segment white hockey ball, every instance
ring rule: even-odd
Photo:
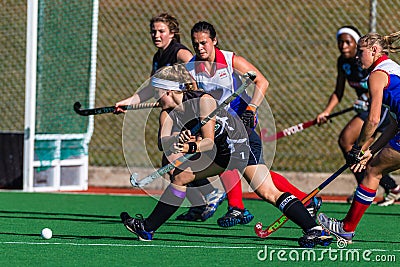
[[[42,229],[41,233],[41,237],[44,239],[50,239],[52,236],[52,230],[48,228],[43,228],[45,229]]]

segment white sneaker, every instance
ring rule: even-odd
[[[388,206],[393,205],[396,201],[400,199],[400,189],[392,189],[389,194],[385,197],[383,201],[380,202],[376,205],[381,206]]]
[[[334,235],[338,238],[344,240],[348,243],[351,244],[353,238],[355,234],[354,232],[346,232],[343,228],[343,221],[340,221],[334,218],[330,218],[325,215],[325,214],[321,213],[317,216],[319,222],[323,228],[324,228]]]
[[[219,191],[216,187],[213,192],[210,193],[205,196],[206,205],[205,209],[201,215],[203,221],[204,221],[213,216],[215,212],[221,203],[227,198],[227,194],[223,191]]]

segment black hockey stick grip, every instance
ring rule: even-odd
[[[343,110],[333,113],[332,114],[327,116],[328,119],[335,117],[348,112],[354,110],[354,107],[350,107],[348,108],[347,108]]]
[[[109,113],[114,113],[116,109],[115,106],[102,107],[90,109],[81,109],[81,105],[80,102],[75,102],[74,106],[73,107],[75,112],[80,115],[82,116],[97,115]],[[143,103],[132,105],[130,105],[120,106],[121,109],[126,110],[134,110],[150,108],[159,107],[159,102],[154,102],[156,103]]]

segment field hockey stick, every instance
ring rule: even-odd
[[[81,109],[81,105],[80,102],[75,102],[74,106],[73,107],[75,112],[80,115],[83,116],[96,115],[109,113],[113,113],[117,110],[115,106],[102,107],[90,109]],[[159,107],[159,102],[154,102],[156,103],[143,103],[132,105],[128,105],[121,106],[119,107],[123,110],[132,110],[145,109],[150,108]]]
[[[168,164],[158,169],[158,170],[138,181],[138,173],[132,173],[130,177],[130,181],[133,187],[142,187],[150,183],[157,178],[162,176],[177,167],[178,167],[195,155],[196,153],[191,154],[187,153],[182,156]],[[233,93],[226,99],[212,112],[192,129],[191,130],[191,134],[194,135],[200,130],[200,128],[213,118],[216,114],[226,107],[226,106],[243,92],[251,83],[256,77],[256,72],[251,71],[244,74],[243,76],[245,79],[244,83]]]
[[[257,236],[261,238],[266,238],[283,226],[288,220],[288,218],[284,215],[282,215],[265,229],[265,230],[262,229],[263,225],[260,221],[255,225],[254,230]],[[306,203],[323,189],[335,179],[343,172],[348,168],[348,164],[345,164],[333,174],[316,188],[301,201],[304,205]]]
[[[262,141],[266,142],[270,142],[281,138],[286,136],[295,134],[304,130],[318,123],[316,119],[305,122],[297,124],[293,126],[289,127],[285,129],[284,130],[272,135],[266,136],[267,132],[267,128],[262,128],[261,131],[261,137]],[[349,108],[339,111],[328,116],[327,115],[327,119],[331,119],[332,118],[348,112],[355,109],[353,108],[355,107],[349,107]]]

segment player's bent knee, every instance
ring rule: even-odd
[[[263,185],[259,187],[255,190],[256,194],[264,200],[272,204],[275,204],[278,197],[280,196],[281,192],[280,192],[275,188],[267,187],[266,184],[263,184]]]
[[[182,172],[179,173],[174,175],[172,179],[172,183],[176,185],[183,186],[185,186],[191,182],[193,182],[195,177],[192,173]]]

